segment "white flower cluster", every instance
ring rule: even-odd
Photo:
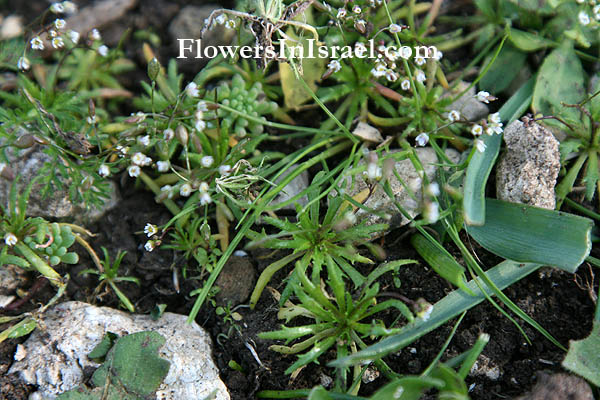
[[[382,168],[378,164],[378,155],[374,152],[370,152],[366,155],[367,161],[367,169],[362,173],[368,181],[375,181],[381,179],[382,175]]]
[[[577,16],[580,24],[584,26],[587,26],[593,23],[598,23],[600,20],[600,5],[597,0],[574,0],[579,4],[585,6],[579,12]],[[592,16],[589,15],[591,11]]]
[[[65,1],[61,2],[53,3],[50,7],[51,12],[52,12],[56,14],[74,14],[77,10],[77,6],[71,1]]]

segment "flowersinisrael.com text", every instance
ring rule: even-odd
[[[246,45],[210,46],[203,47],[201,39],[177,39],[179,46],[178,58],[212,59],[220,55],[225,58],[260,58],[264,55],[268,59],[275,59],[284,60],[288,59],[321,58],[341,59],[350,58],[363,58],[376,59],[384,55],[387,59],[408,58],[412,57],[425,59],[430,58],[438,59],[442,55],[435,46],[416,46],[414,49],[408,46],[401,47],[378,45],[373,40],[353,46],[331,46],[317,45],[316,39],[306,39],[307,45],[297,44],[289,45],[287,39],[280,39],[278,46],[269,46],[265,47],[257,45],[253,46]]]

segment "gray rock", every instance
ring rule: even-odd
[[[229,30],[221,25],[215,25],[212,29],[207,31],[202,38],[200,36],[202,30],[204,26],[204,22],[210,15],[214,11],[223,8],[217,4],[207,4],[200,6],[187,6],[181,9],[177,15],[172,21],[169,26],[168,31],[174,44],[175,44],[178,57],[180,53],[180,43],[177,39],[201,39],[201,50],[209,46],[228,45],[233,37],[233,30]],[[184,53],[187,58],[177,59],[178,62],[186,64],[193,63],[203,67],[210,59],[204,58],[204,54],[198,55],[196,51],[196,46],[194,42],[193,51]],[[185,46],[189,46],[191,42],[184,42]],[[203,58],[196,58],[198,56]]]
[[[69,199],[68,190],[51,190],[43,199],[42,184],[35,184],[28,199],[27,216],[39,216],[50,219],[64,218],[68,217],[81,222],[90,222],[98,219],[107,211],[115,207],[119,199],[117,187],[114,183],[110,181],[110,198],[105,200],[104,205],[99,209],[94,208],[86,209],[77,204],[72,203]],[[43,152],[42,148],[37,145],[20,154],[17,158],[13,153],[10,168],[21,177],[17,186],[18,192],[22,193],[26,186],[38,175],[45,164],[54,162],[50,156]],[[12,183],[4,179],[0,179],[0,204],[7,206]],[[64,182],[66,187],[70,182]]]
[[[361,121],[356,126],[352,133],[364,141],[370,143],[380,143],[384,140],[379,130],[376,128],[366,123]]]
[[[71,29],[80,33],[83,39],[92,29],[97,28],[99,29],[108,24],[120,18],[125,15],[127,11],[135,7],[138,0],[104,0],[94,2],[89,6],[80,9],[77,13],[66,20],[67,29]]]
[[[269,204],[273,206],[278,205],[290,199],[305,189],[309,186],[309,173],[305,170],[297,176],[284,187],[281,193],[276,196],[274,200]],[[294,203],[289,204],[281,208],[284,210],[296,210],[294,204],[298,204],[302,206],[308,205],[308,198],[306,195],[301,197]],[[300,166],[296,164],[289,168],[280,176],[273,183],[278,184],[296,169]]]
[[[552,133],[537,123],[526,125],[519,121],[515,121],[504,130],[504,140],[506,144],[506,151],[499,161],[496,173],[496,183],[497,195],[499,199],[515,203],[521,203],[554,210],[556,204],[554,188],[560,168],[559,142],[555,139]]]
[[[8,264],[0,267],[0,309],[5,307],[11,303],[17,298],[14,294],[15,290],[28,282],[27,273],[24,269],[14,265]]]
[[[562,373],[558,373],[553,375],[549,375],[544,373],[538,373],[538,382],[531,392],[523,396],[518,397],[514,400],[563,400],[567,399],[576,400],[594,400],[593,393],[588,383],[582,378]]]
[[[396,200],[407,212],[413,218],[421,213],[422,184],[423,180],[408,158],[395,163],[395,169],[403,182],[399,181],[393,173],[390,177],[390,185]],[[400,213],[394,203],[378,184],[368,198],[363,203],[367,208],[392,216],[389,220],[360,209],[355,214],[359,222],[366,219],[366,225],[386,223],[392,228],[396,228],[411,222]],[[438,159],[434,149],[428,147],[415,149],[417,156],[422,164],[429,182],[433,182],[436,175]],[[369,187],[361,175],[356,175],[353,181],[351,176],[342,179],[342,186],[351,198],[366,191]],[[452,149],[447,149],[446,154],[451,161],[457,162],[460,156],[458,152]],[[407,187],[414,193],[416,198],[411,197]]]
[[[475,87],[471,87],[466,93],[447,108],[449,110],[455,110],[460,111],[461,117],[469,121],[477,121],[487,116],[489,112],[489,108],[486,104],[479,101],[475,98],[476,92]],[[461,82],[453,92],[447,94],[443,97],[455,96],[465,90],[470,84],[466,82]]]
[[[44,400],[55,399],[59,394],[72,389],[83,383],[85,369],[96,368],[100,365],[88,359],[87,354],[100,342],[107,331],[122,335],[143,331],[155,331],[164,336],[167,340],[159,352],[159,356],[171,362],[169,372],[156,395],[156,399],[173,400],[192,400],[203,399],[216,390],[216,400],[226,400],[230,398],[225,386],[219,378],[219,373],[211,357],[211,343],[209,335],[195,323],[186,324],[186,316],[166,312],[158,321],[153,321],[149,315],[135,315],[104,307],[100,308],[80,302],[66,302],[54,307],[44,314],[40,329],[36,329],[23,345],[19,356],[20,360],[13,363],[9,373],[17,373],[26,383],[38,386],[37,397]]]

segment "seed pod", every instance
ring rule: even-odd
[[[157,58],[153,58],[149,63],[147,68],[147,72],[148,76],[151,80],[151,81],[155,81],[158,76],[160,72],[160,64]]]
[[[22,149],[29,148],[33,146],[36,142],[36,140],[34,136],[30,134],[26,134],[21,136],[12,144],[16,147]]]
[[[176,129],[175,134],[180,143],[184,146],[187,146],[189,137],[188,132],[184,125],[179,125]]]

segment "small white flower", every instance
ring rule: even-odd
[[[582,4],[586,1],[584,0],[577,0],[575,1],[579,4]]]
[[[432,183],[430,183],[426,188],[426,194],[430,195],[428,196],[436,197],[440,195],[440,188],[438,183],[434,182]]]
[[[483,132],[483,128],[481,125],[477,124],[475,124],[471,129],[471,133],[475,136],[480,136]]]
[[[371,71],[371,74],[375,77],[377,78],[385,76],[387,72],[387,70],[386,66],[382,63],[377,62],[375,68],[374,67]]]
[[[398,74],[391,70],[387,70],[386,73],[386,79],[391,82],[395,82],[398,78]]]
[[[140,167],[136,165],[133,165],[128,167],[128,173],[130,177],[134,178],[139,176],[141,172],[141,171]]]
[[[98,174],[103,177],[108,177],[110,174],[110,170],[108,166],[104,164],[103,164],[99,167]]]
[[[184,197],[188,197],[191,195],[192,191],[191,185],[187,183],[184,183],[180,188],[180,195]]]
[[[101,35],[97,28],[93,28],[89,35],[90,39],[97,41],[97,40],[101,40]]]
[[[220,175],[222,176],[226,176],[230,174],[232,170],[232,167],[229,165],[220,165],[218,169]]]
[[[215,18],[215,22],[219,25],[223,25],[226,21],[226,17],[225,14],[220,14]]]
[[[248,255],[249,254],[242,250],[238,250],[234,251],[233,255],[239,257],[247,257]]]
[[[484,103],[489,104],[489,101],[490,93],[486,91],[479,91],[476,95],[477,100]]]
[[[208,106],[209,105],[205,102],[207,101],[199,101],[197,104],[197,110],[203,112],[207,112],[209,111]]]
[[[203,181],[203,182],[200,183],[199,187],[199,191],[202,192],[207,192],[209,191],[209,187],[208,183],[207,183]]]
[[[411,84],[409,80],[410,79],[404,79],[401,83],[401,88],[406,91],[410,90]]]
[[[50,8],[50,9],[53,13],[58,14],[64,13],[65,10],[63,4],[61,3],[53,3]]]
[[[165,141],[169,141],[173,138],[175,134],[173,129],[169,128],[168,128],[163,131],[163,137]]]
[[[425,204],[425,208],[424,213],[426,219],[428,223],[434,223],[438,221],[439,217],[439,207],[438,203],[434,201],[430,201]]]
[[[186,93],[189,97],[197,97],[199,94],[199,92],[197,84],[194,82],[190,82],[186,87],[185,89]]]
[[[498,112],[491,114],[489,114],[488,119],[489,122],[498,124],[501,123],[501,118]]]
[[[211,156],[205,156],[201,158],[201,165],[205,168],[209,168],[213,165],[214,161],[214,158]]]
[[[600,5],[595,5],[593,9],[594,17],[596,20],[600,20]]]
[[[478,139],[477,138],[474,142],[475,146],[477,150],[478,151],[482,153],[486,150],[487,146],[486,145],[482,140]]]
[[[170,185],[166,185],[160,188],[161,192],[166,193],[168,193],[167,197],[170,199],[172,198],[173,194],[172,189],[174,188]]]
[[[21,71],[26,71],[30,69],[30,64],[29,60],[25,57],[23,56],[18,59],[17,66]]]
[[[79,32],[73,30],[69,30],[67,34],[68,35],[70,40],[75,44],[76,44],[79,42],[80,36]]]
[[[42,40],[39,36],[37,36],[30,40],[31,48],[34,50],[44,50],[44,44]]]
[[[416,81],[422,83],[426,81],[426,76],[424,72],[420,70],[416,70],[415,77]]]
[[[132,161],[135,165],[139,165],[140,166],[144,164],[146,157],[147,156],[140,152],[136,152],[132,157]]]
[[[589,24],[590,24],[591,21],[589,15],[584,11],[580,11],[578,15],[578,19],[580,23],[580,24],[585,26]]]
[[[485,133],[489,136],[491,136],[495,133],[491,126],[489,126],[485,129]]]
[[[356,5],[352,8],[352,12],[356,14],[360,14],[362,11],[360,7],[361,6]]]
[[[455,122],[460,120],[460,112],[456,110],[451,110],[448,115],[448,118],[450,122]]]
[[[158,228],[157,226],[150,223],[147,223],[144,228],[144,233],[148,236],[146,237],[151,237],[157,234],[158,232]]]
[[[147,147],[150,143],[150,139],[149,135],[145,135],[137,138],[137,143],[142,146]]]
[[[347,14],[347,12],[345,8],[339,8],[336,17],[338,19],[344,18]]]
[[[400,33],[402,31],[402,27],[399,25],[394,23],[389,26],[389,31],[392,33]]]
[[[166,161],[158,161],[157,164],[157,168],[159,172],[166,172],[169,170],[170,164],[168,160]]]
[[[59,49],[64,47],[64,42],[63,38],[59,36],[60,37],[57,37],[53,38],[51,42],[53,47],[56,49]]]
[[[429,135],[425,132],[423,132],[418,135],[415,140],[417,146],[423,147],[428,143],[429,139]]]
[[[340,62],[338,60],[334,59],[335,60],[331,60],[328,64],[327,67],[335,73],[341,70],[342,67]]]
[[[229,29],[234,29],[236,28],[236,24],[235,20],[229,19],[231,20],[227,20],[225,24],[225,27]]]
[[[200,119],[196,121],[195,125],[195,129],[200,132],[202,132],[206,127],[206,123],[204,120]]]
[[[128,154],[130,148],[126,146],[118,145],[116,148],[118,152],[119,151],[121,157],[126,155],[127,154]]]
[[[378,166],[376,162],[372,162],[367,164],[367,169],[364,173],[364,174],[368,180],[372,181],[379,180],[382,176],[382,168]]]
[[[361,32],[366,30],[366,24],[367,24],[365,20],[364,19],[360,19],[355,22],[355,27],[360,30],[361,30]]]
[[[57,30],[61,30],[66,27],[66,23],[64,19],[57,19],[54,21],[54,25]]]
[[[104,57],[106,57],[108,54],[109,48],[105,45],[101,45],[97,50],[100,55]]]
[[[202,192],[199,199],[200,201],[200,205],[206,205],[211,203],[212,201],[212,199],[209,193],[207,192]]]
[[[146,251],[151,252],[154,250],[155,246],[155,245],[154,241],[150,240],[149,240],[145,243],[144,247]]]
[[[77,13],[77,6],[71,1],[63,1],[62,4],[65,13],[70,14],[74,14],[76,11]]]
[[[423,66],[426,62],[425,58],[421,57],[416,57],[415,59],[415,63],[419,66]]]
[[[436,50],[438,51],[434,53],[434,58],[436,61],[440,61],[443,57],[443,52],[439,50]]]
[[[4,237],[5,243],[5,244],[9,246],[13,246],[18,242],[18,238],[14,234],[9,232],[10,233],[6,233]]]

